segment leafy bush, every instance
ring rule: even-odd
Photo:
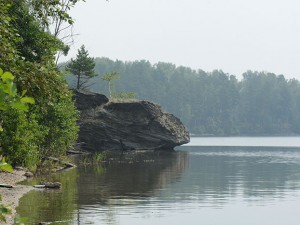
[[[39,126],[34,113],[28,116],[22,111],[12,109],[0,113],[3,122],[3,132],[0,133],[1,146],[2,150],[2,154],[6,156],[7,160],[14,165],[22,165],[27,167],[32,168],[39,162],[40,156],[40,151],[41,145],[46,135],[47,131],[44,127]]]
[[[36,68],[40,64],[24,63],[27,67],[19,72],[18,80],[22,89],[29,89],[27,93],[34,97],[36,104],[31,107],[27,114],[23,111],[12,108],[6,111],[0,112],[0,117],[3,121],[3,131],[0,135],[1,146],[3,154],[6,156],[8,161],[15,165],[21,165],[29,167],[34,167],[39,161],[42,155],[52,155],[59,156],[64,154],[67,149],[77,138],[78,127],[76,125],[77,116],[78,114],[72,100],[72,93],[68,89],[66,84],[59,72],[54,66],[43,70]],[[39,72],[40,76],[35,76]]]
[[[38,162],[34,159],[36,159],[38,154],[34,152],[37,146],[33,145],[32,147],[33,136],[35,140],[39,135],[29,132],[34,127],[34,123],[29,123],[26,118],[24,112],[29,110],[28,102],[32,104],[36,101],[31,97],[25,96],[26,91],[23,91],[21,95],[18,94],[17,88],[14,82],[14,76],[9,72],[4,72],[0,67],[0,117],[2,120],[0,126],[0,156],[4,155],[8,156],[8,159],[17,163],[21,164],[25,164],[28,166],[33,166],[30,164]],[[11,149],[17,150],[13,147],[17,144],[18,151],[11,151]],[[30,150],[22,150],[24,147]],[[16,154],[20,154],[20,156],[15,156]]]

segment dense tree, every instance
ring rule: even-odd
[[[87,87],[88,80],[96,75],[94,70],[95,64],[93,57],[89,57],[89,54],[84,45],[83,44],[79,50],[78,49],[78,54],[76,55],[76,59],[71,59],[71,61],[66,67],[73,75],[77,77],[77,79],[76,86],[77,90],[82,89],[86,89]]]

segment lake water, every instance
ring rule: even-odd
[[[78,159],[79,168],[50,177],[41,179],[57,181],[61,181],[63,188],[59,190],[45,190],[33,191],[23,197],[17,210],[20,215],[28,218],[27,224],[35,224],[39,222],[53,222],[50,224],[91,224],[124,225],[163,225],[167,224],[178,225],[186,224],[191,225],[299,225],[300,217],[299,211],[300,199],[300,137],[278,137],[274,138],[192,138],[190,144],[180,147],[173,153],[151,153],[126,156],[128,159],[121,158],[108,164],[100,164],[88,158]],[[34,179],[33,183],[40,182]]]
[[[193,137],[191,138],[191,142],[184,146],[229,146],[234,147],[232,146],[238,147],[242,146],[253,147],[300,147],[300,137],[294,136],[296,137],[293,136],[289,137]]]

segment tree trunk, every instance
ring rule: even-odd
[[[111,94],[112,96],[111,91],[111,84],[109,80],[109,86],[108,84],[109,88],[109,95],[110,99],[112,97]]]
[[[80,88],[80,73],[77,78],[77,90],[81,89]]]

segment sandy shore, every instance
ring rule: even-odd
[[[0,183],[5,184],[9,184],[15,187],[11,188],[0,188],[0,193],[2,197],[2,204],[9,207],[12,211],[12,214],[7,216],[7,220],[4,224],[4,222],[0,222],[0,225],[5,224],[13,224],[14,222],[14,218],[16,211],[16,207],[18,206],[19,200],[22,196],[31,190],[33,190],[33,187],[29,186],[21,185],[16,184],[26,179],[24,175],[26,171],[20,170],[14,170],[14,172],[12,173],[0,172]]]

